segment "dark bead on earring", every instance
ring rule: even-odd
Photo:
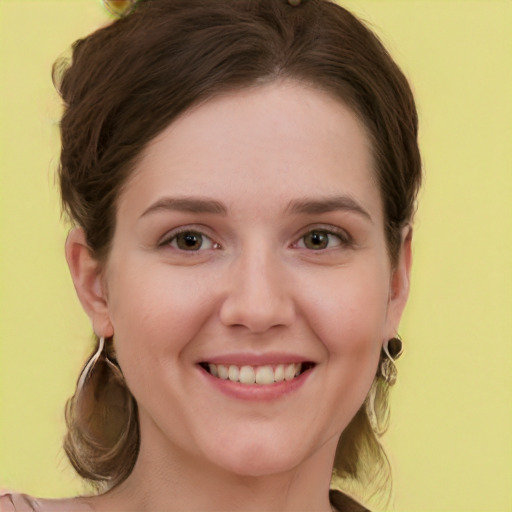
[[[391,357],[395,360],[400,357],[403,351],[403,345],[402,340],[398,337],[393,337],[395,338],[391,338],[388,342],[388,350]]]
[[[397,379],[397,369],[394,361],[400,356],[403,350],[403,344],[401,338],[398,336],[388,340],[383,344],[381,358],[379,366],[379,374],[390,386],[394,385]]]

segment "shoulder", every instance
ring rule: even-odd
[[[5,492],[0,491],[0,512],[92,512],[93,508],[84,501],[76,498],[68,499],[41,499],[32,497],[25,494]]]
[[[0,512],[26,512],[39,511],[40,509],[36,501],[32,498],[28,496],[23,494],[13,493],[8,493],[0,492]]]
[[[12,499],[12,495],[10,494],[1,493],[0,496],[0,512],[11,512],[15,510],[14,505]]]
[[[330,502],[334,510],[340,512],[370,512],[369,510],[359,503],[352,498],[348,496],[337,490],[331,489],[329,493]]]

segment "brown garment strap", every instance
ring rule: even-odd
[[[338,512],[370,512],[369,510],[360,504],[352,498],[344,494],[337,490],[331,489],[329,493],[330,502],[333,508]]]

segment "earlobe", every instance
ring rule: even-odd
[[[391,278],[388,317],[388,322],[389,330],[388,337],[392,338],[396,334],[400,320],[408,298],[410,285],[410,278],[412,259],[412,227],[408,225],[402,229],[402,239],[398,261]]]
[[[86,240],[85,234],[82,228],[73,228],[68,235],[65,248],[66,258],[77,295],[85,311],[91,320],[96,335],[107,338],[113,335],[113,327],[109,316],[107,295],[102,282],[102,265],[94,258]]]

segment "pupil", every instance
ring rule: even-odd
[[[185,238],[185,242],[189,247],[193,247],[197,242],[197,237],[194,235],[186,235]]]
[[[182,249],[189,249],[197,250],[201,247],[202,243],[202,238],[200,234],[192,233],[184,233],[179,235],[177,241],[178,246]]]
[[[323,239],[322,235],[318,233],[314,233],[313,235],[312,233],[312,240],[315,245],[319,245],[322,243]]]
[[[326,234],[327,233],[319,232],[312,232],[308,237],[310,248],[318,249],[320,248],[324,248],[327,246],[328,238]]]

